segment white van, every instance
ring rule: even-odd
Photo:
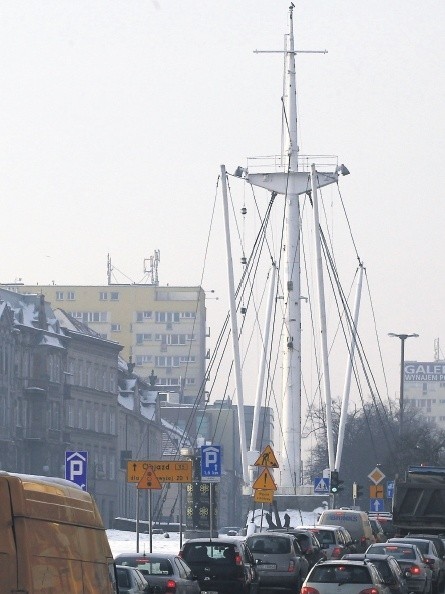
[[[354,541],[358,553],[365,552],[369,545],[375,543],[375,539],[372,530],[367,513],[363,511],[336,509],[326,510],[322,512],[318,521],[318,525],[326,525],[343,526],[351,535]]]

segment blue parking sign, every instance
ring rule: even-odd
[[[221,477],[221,446],[207,445],[205,446],[201,446],[201,480],[204,482],[219,482]]]
[[[87,491],[87,475],[88,453],[87,451],[65,451],[65,478],[70,481],[78,485],[82,490]]]

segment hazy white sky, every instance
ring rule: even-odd
[[[3,211],[0,224],[3,245],[2,282],[95,284],[106,283],[106,254],[110,252],[114,265],[137,282],[142,276],[142,261],[157,249],[161,250],[160,284],[200,284],[204,254],[220,163],[225,163],[229,171],[252,155],[278,153],[280,146],[282,62],[279,56],[253,54],[253,49],[281,49],[287,28],[288,0],[75,0],[4,0],[0,4],[0,67],[2,74],[0,101],[0,187]],[[341,181],[341,189],[359,251],[366,265],[392,394],[398,390],[399,343],[385,335],[389,332],[418,332],[421,337],[407,344],[407,359],[432,360],[434,338],[445,340],[444,223],[442,172],[445,149],[445,87],[443,61],[445,54],[445,3],[441,0],[295,0],[296,46],[301,49],[328,49],[328,55],[297,57],[301,152],[308,154],[336,154],[352,173]],[[221,300],[209,302],[209,324],[214,327],[226,305],[222,234],[212,243],[203,283],[206,289],[214,289]],[[244,184],[232,181],[239,207],[244,201]],[[221,210],[218,206],[216,227],[221,234]]]

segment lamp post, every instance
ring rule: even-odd
[[[405,359],[404,355],[405,351],[405,342],[407,338],[414,337],[418,337],[419,335],[415,333],[409,334],[403,334],[389,333],[388,336],[392,337],[396,337],[400,339],[401,343],[401,351],[400,374],[400,384],[399,407],[400,420],[399,429],[399,434],[401,437],[403,430],[403,421],[404,399],[404,363]]]

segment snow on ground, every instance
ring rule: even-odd
[[[113,556],[123,553],[130,552],[136,552],[136,533],[131,531],[107,530],[107,534]],[[290,526],[295,527],[301,525],[312,525],[316,524],[320,513],[327,508],[327,502],[323,502],[322,507],[317,508],[312,512],[305,512],[297,510],[290,510],[280,511],[279,515],[282,523],[284,523],[284,515],[287,513],[290,517]],[[153,534],[152,539],[152,548],[153,552],[177,553],[180,548],[179,544],[180,536],[178,532],[169,532],[167,537],[162,534]],[[263,529],[267,529],[266,513],[261,514],[261,510],[256,509],[254,518],[255,530],[257,532],[261,531],[261,523]],[[139,552],[150,552],[150,538],[148,534],[142,533],[139,536]],[[251,524],[252,514],[250,511],[247,524]],[[183,535],[183,542],[186,540]]]

